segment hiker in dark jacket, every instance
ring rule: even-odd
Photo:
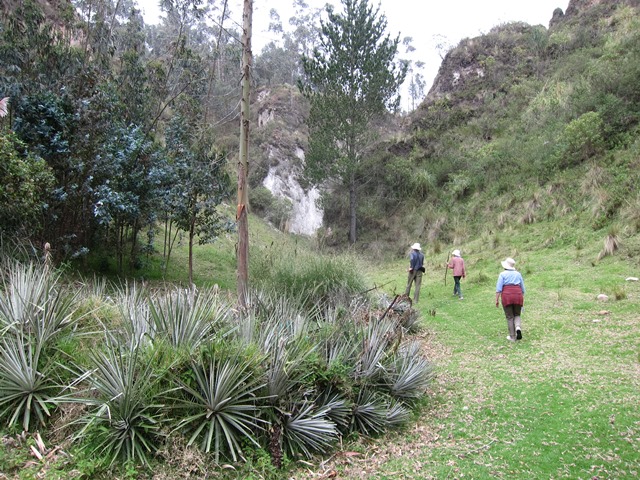
[[[507,258],[501,262],[504,269],[499,275],[496,287],[496,307],[498,307],[501,300],[507,322],[509,334],[506,340],[513,341],[522,339],[521,322],[521,312],[524,302],[525,287],[522,275],[515,268],[515,260],[511,258]]]
[[[425,271],[423,264],[424,260],[424,256],[421,251],[421,247],[419,243],[414,243],[411,247],[412,250],[410,256],[410,265],[408,271],[408,281],[405,293],[406,296],[410,296],[411,287],[413,282],[415,282],[414,299],[413,298],[414,303],[418,303],[422,277],[422,276]]]

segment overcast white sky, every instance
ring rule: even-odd
[[[558,6],[565,12],[570,0],[455,0],[451,1],[437,0],[370,0],[372,5],[380,4],[380,12],[386,16],[388,21],[388,32],[393,38],[399,33],[401,39],[408,36],[413,38],[413,45],[416,50],[410,59],[425,62],[424,74],[428,91],[437,73],[441,60],[436,45],[444,40],[451,46],[457,45],[460,40],[467,37],[474,37],[487,32],[494,26],[511,21],[523,21],[532,25],[540,24],[547,27],[554,11]],[[267,32],[270,8],[275,8],[278,12],[285,29],[293,10],[293,0],[253,0],[253,36],[252,43],[254,54],[258,54],[262,48],[270,39]],[[158,15],[158,0],[137,0],[148,22]],[[232,0],[230,3],[232,11],[232,19],[240,25],[242,24],[242,0]],[[339,8],[340,0],[305,0],[311,8],[321,8],[329,1]],[[408,58],[402,51],[401,58]]]

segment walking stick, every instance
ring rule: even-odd
[[[448,262],[450,257],[450,253],[449,255],[448,253],[445,267],[445,271],[444,284],[446,288],[446,284],[447,274],[449,269],[448,266]]]

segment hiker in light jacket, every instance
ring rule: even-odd
[[[515,269],[515,260],[511,258],[507,258],[500,263],[504,269],[499,275],[496,287],[496,307],[498,307],[501,300],[507,322],[509,334],[506,340],[513,341],[522,339],[521,322],[521,312],[524,302],[525,287],[523,278],[520,272]]]

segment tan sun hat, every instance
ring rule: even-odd
[[[420,251],[421,249],[420,243],[414,243],[411,247],[411,249]]]
[[[515,260],[509,257],[502,261],[501,263],[502,267],[507,270],[515,270]]]

